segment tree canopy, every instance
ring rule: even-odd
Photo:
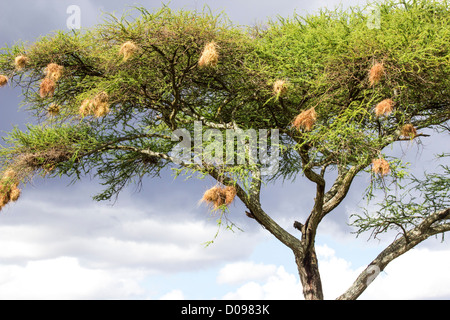
[[[0,161],[2,176],[0,208],[20,197],[19,184],[25,184],[36,175],[47,177],[66,175],[77,180],[88,174],[98,175],[106,189],[94,199],[106,200],[117,195],[124,187],[145,177],[155,177],[165,168],[173,168],[178,173],[208,175],[217,180],[218,185],[203,196],[203,200],[212,205],[212,210],[224,210],[237,196],[248,209],[247,215],[263,226],[294,253],[306,299],[323,298],[314,242],[319,223],[344,200],[356,175],[370,169],[375,187],[390,176],[401,178],[406,174],[401,161],[386,158],[382,151],[388,146],[424,136],[423,129],[447,132],[450,115],[450,17],[447,1],[417,0],[378,4],[381,28],[369,28],[364,8],[325,10],[313,15],[289,17],[267,22],[266,27],[248,28],[234,25],[223,15],[215,15],[206,10],[200,12],[174,11],[166,6],[153,13],[138,7],[138,17],[110,15],[104,23],[90,30],[55,33],[38,39],[33,44],[21,43],[2,49],[0,56],[0,85],[8,83],[23,89],[23,106],[37,121],[25,131],[16,129],[9,133],[0,152]],[[428,181],[412,181],[417,190],[424,190],[425,200],[415,202],[408,198],[387,198],[377,217],[362,214],[355,217],[354,224],[362,231],[381,232],[391,226],[400,228],[403,234],[371,263],[381,270],[393,259],[432,235],[449,231],[448,172],[443,176],[430,176]],[[314,204],[307,221],[292,223],[302,234],[298,237],[281,228],[261,206],[260,193],[264,183],[281,179],[289,181],[303,177],[317,189]],[[366,271],[341,298],[350,299],[358,297],[368,284]],[[183,139],[189,155],[180,160],[173,151],[180,143],[179,132],[194,136],[192,141]],[[266,130],[266,143],[253,144],[251,133]],[[226,139],[230,131],[247,133],[241,141],[233,139]],[[275,163],[277,170],[268,174],[262,173],[262,168]],[[240,141],[246,152],[242,160],[238,151]],[[266,153],[276,154],[268,164]]]

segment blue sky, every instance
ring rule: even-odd
[[[203,192],[215,183],[211,180],[174,180],[170,172],[165,172],[162,179],[145,180],[139,193],[132,186],[123,192],[116,203],[97,203],[90,198],[102,189],[96,180],[88,178],[72,186],[67,179],[37,180],[26,186],[19,201],[0,212],[0,299],[275,299],[302,299],[301,290],[292,253],[253,221],[245,216],[242,204],[236,203],[230,208],[229,219],[239,226],[244,232],[222,230],[215,240],[217,216],[211,215],[205,207],[197,204]],[[364,205],[360,196],[370,178],[361,174],[356,180],[345,202],[322,223],[316,243],[326,299],[332,299],[344,292],[367,264],[394,239],[395,234],[387,234],[379,240],[367,241],[368,235],[356,238],[348,224],[350,215]],[[411,299],[450,298],[450,253],[449,240],[429,239],[415,249],[394,261],[372,284],[361,298],[370,299]],[[0,45],[11,44],[18,40],[31,41],[56,29],[66,29],[68,5],[79,5],[81,12],[81,27],[86,28],[99,23],[102,10],[121,12],[134,2],[124,1],[54,0],[38,1],[24,0],[19,2],[2,0],[0,15]],[[288,0],[216,1],[171,1],[172,8],[200,9],[205,3],[214,10],[225,11],[236,24],[253,24],[278,15],[287,16],[293,13],[312,13],[320,7],[335,7],[339,1],[292,1]],[[313,196],[310,183],[299,178],[293,183],[269,185],[263,192],[263,206],[277,222],[294,234],[293,221],[306,219]],[[434,152],[448,142],[448,136],[438,136],[433,133],[432,139],[422,139],[422,144],[407,142],[385,152],[411,162],[411,171],[435,170]],[[22,128],[30,120],[24,110],[18,110],[20,92],[10,86],[0,89],[0,131],[9,131],[15,124]],[[140,1],[149,9],[160,7],[160,1]],[[346,6],[365,1],[345,1]],[[204,243],[214,239],[214,243],[206,248]]]

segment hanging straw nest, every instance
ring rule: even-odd
[[[46,77],[51,79],[56,82],[62,77],[64,69],[64,67],[59,65],[55,63],[51,63],[49,64],[48,64],[44,71],[44,72],[46,75]]]
[[[390,114],[393,110],[395,103],[393,100],[389,99],[386,99],[377,104],[377,105],[375,108],[375,113],[377,117],[383,116],[384,115],[386,116]]]
[[[218,64],[219,56],[218,52],[217,51],[217,44],[213,41],[211,41],[211,42],[205,45],[198,63],[201,68],[206,67],[214,67]]]
[[[17,178],[18,177],[17,173],[13,170],[12,169],[8,169],[3,175],[2,181],[3,180],[15,181]]]
[[[301,112],[294,120],[292,124],[298,130],[303,129],[306,131],[310,131],[316,122],[317,118],[317,115],[314,107],[307,110]]]
[[[79,114],[83,117],[85,117],[89,115],[93,112],[94,109],[92,100],[88,99],[84,99],[79,109]]]
[[[417,135],[417,131],[415,127],[411,124],[405,124],[401,129],[401,135],[406,138],[407,137],[412,139],[416,137]]]
[[[288,87],[288,83],[284,80],[278,80],[274,82],[273,89],[273,93],[278,97],[285,95],[287,92]]]
[[[8,77],[4,75],[0,75],[0,87],[1,87],[5,86],[8,82]]]
[[[96,107],[94,112],[94,116],[98,118],[106,116],[108,113],[109,115],[110,110],[109,106],[107,104],[103,104]]]
[[[236,188],[232,186],[222,187],[216,186],[207,190],[204,194],[200,202],[204,202],[212,206],[215,210],[224,205],[228,206],[234,201],[236,194]]]
[[[123,55],[123,60],[125,61],[129,59],[138,49],[138,47],[135,43],[131,41],[126,41],[128,42],[123,43],[119,51],[119,55]]]
[[[369,72],[369,81],[371,86],[373,86],[377,84],[381,80],[385,73],[385,69],[383,64],[381,63],[375,63],[372,67]]]
[[[1,189],[0,192],[0,211],[2,210],[5,205],[9,203],[10,199],[9,201],[9,195],[4,194]]]
[[[58,104],[52,103],[54,104],[51,104],[47,110],[49,116],[57,116],[60,112],[60,106]]]
[[[98,118],[105,116],[110,112],[109,103],[109,97],[107,93],[103,91],[99,93],[92,99],[84,99],[79,109],[79,113],[83,118],[91,114]]]
[[[208,204],[213,205],[216,207],[220,206],[221,205],[217,205],[221,200],[220,201],[221,195],[221,188],[216,186],[207,190],[204,194],[200,202],[204,202]]]
[[[109,97],[107,93],[103,91],[96,95],[92,101],[93,110],[92,111],[95,117],[98,117],[96,118],[102,117],[106,115],[110,112],[109,105]]]
[[[58,164],[66,161],[70,159],[73,155],[73,151],[67,146],[62,145],[60,146],[56,146],[47,150],[43,151],[35,152],[26,152],[19,155],[16,160],[14,165],[20,172],[22,176],[26,176],[42,170],[47,173],[55,169]]]
[[[228,206],[233,202],[236,196],[237,192],[235,187],[231,186],[226,186],[228,187],[225,187],[224,191],[223,191],[225,195],[225,204]]]
[[[23,55],[20,55],[15,58],[15,66],[16,70],[20,71],[21,70],[26,67],[26,66],[29,61],[28,57],[27,57]]]
[[[41,98],[44,98],[48,96],[53,96],[54,93],[56,88],[56,84],[55,81],[50,78],[47,78],[47,77],[43,79],[40,85],[40,94]]]
[[[14,170],[9,169],[4,173],[2,178],[0,181],[0,210],[7,204],[10,202],[14,202],[18,200],[21,194],[21,190],[18,188],[19,182],[17,174]]]
[[[99,93],[94,97],[93,102],[94,106],[99,106],[97,105],[108,103],[109,98],[108,94],[104,91],[103,91]]]
[[[10,196],[9,198],[11,202],[16,202],[20,197],[21,193],[21,189],[20,189],[16,186],[14,186],[11,190]]]
[[[389,162],[382,158],[377,158],[379,159],[374,159],[372,162],[372,172],[373,172],[382,176],[384,176],[388,174],[390,170],[390,167]]]

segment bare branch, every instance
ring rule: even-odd
[[[374,277],[373,268],[376,267],[379,271],[383,271],[388,264],[395,259],[416,246],[423,241],[434,235],[450,231],[450,223],[433,226],[433,224],[450,219],[450,208],[436,212],[430,215],[417,226],[409,231],[402,237],[395,241],[379,254],[358,277],[349,289],[343,294],[336,299],[341,300],[353,300],[358,298],[370,284]]]

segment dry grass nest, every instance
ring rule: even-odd
[[[109,103],[109,95],[104,91],[99,93],[92,99],[84,99],[79,109],[79,114],[83,117],[90,115],[92,115],[98,118],[105,116],[110,112]]]
[[[56,84],[54,80],[46,77],[46,78],[43,79],[40,85],[40,94],[41,98],[44,98],[49,96],[51,97],[53,96],[56,89]]]
[[[306,131],[311,131],[312,128],[316,122],[317,118],[317,114],[314,107],[307,110],[301,112],[294,120],[292,124],[297,130],[298,130],[302,129]]]
[[[16,70],[20,71],[21,70],[26,67],[26,66],[29,61],[28,57],[27,57],[23,55],[20,55],[16,57],[14,62]]]
[[[58,147],[54,147],[44,151],[31,152],[25,152],[18,156],[14,164],[14,168],[19,172],[20,171],[22,175],[27,176],[32,174],[37,171],[42,170],[46,173],[53,171],[58,163],[64,162],[69,160],[73,156],[73,152],[70,151],[68,147],[64,146],[60,146]]]
[[[401,136],[405,137],[406,138],[410,138],[412,139],[416,137],[417,135],[417,131],[415,127],[411,124],[405,124],[401,129]]]
[[[393,100],[389,99],[385,99],[376,105],[375,109],[375,113],[377,117],[384,116],[382,115],[386,116],[390,114],[393,110],[395,103]]]
[[[41,98],[44,98],[49,96],[51,97],[53,96],[56,89],[56,82],[62,77],[64,69],[64,67],[59,65],[55,63],[49,63],[45,69],[44,68],[44,72],[46,76],[42,81],[40,85],[40,94]]]
[[[200,202],[204,202],[211,206],[215,209],[217,209],[224,205],[228,206],[234,201],[236,194],[236,188],[233,186],[219,187],[221,186],[214,186],[206,191],[203,196]]]
[[[274,82],[273,87],[273,92],[276,96],[281,97],[279,96],[284,96],[287,92],[288,87],[288,83],[284,80],[278,80]]]
[[[93,100],[92,103],[94,109],[93,112],[94,116],[98,118],[104,116],[108,114],[110,110],[109,107],[109,98],[108,94],[104,91],[96,95]]]
[[[47,78],[51,79],[56,82],[62,77],[64,71],[64,67],[55,63],[51,63],[49,64],[48,64],[44,71],[45,74]]]
[[[8,82],[8,77],[4,75],[0,75],[0,87],[1,87],[5,86]]]
[[[92,113],[94,108],[93,107],[92,100],[88,99],[85,99],[81,104],[80,108],[79,109],[79,114],[83,117],[85,117],[91,114]]]
[[[18,200],[21,194],[21,191],[18,186],[19,185],[19,181],[17,173],[13,169],[9,169],[5,171],[0,181],[0,210],[6,205],[11,202],[14,202]]]
[[[218,46],[217,45],[213,40],[205,45],[198,63],[201,68],[206,67],[213,67],[217,66],[219,59],[219,55],[217,50]]]
[[[385,74],[385,69],[383,64],[381,63],[375,63],[372,67],[369,72],[369,81],[371,86],[373,86],[380,82],[380,81]]]
[[[383,176],[387,175],[390,171],[390,167],[389,162],[382,158],[377,158],[379,159],[374,159],[372,162],[372,172],[373,172],[382,176]]]
[[[119,55],[123,55],[123,60],[125,61],[132,57],[134,53],[138,51],[138,47],[135,43],[131,41],[127,41],[121,45],[119,52]]]

